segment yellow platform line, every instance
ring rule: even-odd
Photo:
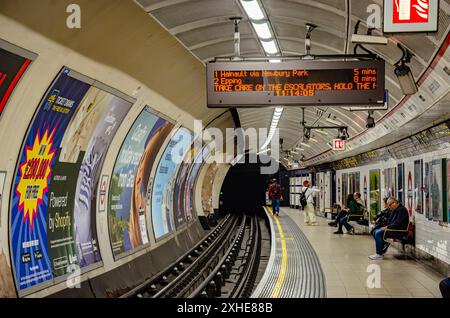
[[[278,298],[280,294],[284,281],[285,281],[287,264],[287,258],[286,239],[284,235],[284,233],[280,223],[278,219],[273,213],[272,208],[268,208],[272,213],[274,219],[277,225],[278,230],[280,235],[282,254],[281,269],[272,293],[270,298]]]

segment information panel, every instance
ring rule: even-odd
[[[384,105],[384,74],[385,66],[383,60],[343,61],[296,60],[277,63],[261,62],[211,62],[207,66],[208,107],[214,108],[227,107],[242,107],[281,105],[306,106],[329,105]]]

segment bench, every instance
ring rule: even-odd
[[[406,245],[410,245],[414,246],[415,244],[414,226],[410,221],[406,229],[402,229],[398,230],[394,229],[386,229],[383,235],[383,239],[386,243],[390,244],[396,242],[397,242],[401,243],[403,251],[404,250]],[[403,234],[396,238],[390,238],[385,236],[389,233],[394,233]]]

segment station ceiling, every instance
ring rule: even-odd
[[[246,56],[266,55],[241,5],[238,0],[136,0],[148,14],[152,16],[200,60],[205,63],[221,56],[231,56],[235,53],[233,39],[234,27],[229,17],[240,16],[244,19],[240,22],[241,41],[241,55]],[[311,55],[329,54],[353,54],[354,46],[350,40],[357,21],[361,21],[359,34],[366,34],[367,7],[372,4],[382,5],[382,0],[372,1],[361,0],[261,0],[279,44],[283,56],[305,54],[306,22],[319,26],[312,33],[312,42]],[[386,88],[389,92],[389,108],[390,110],[404,97],[394,74],[394,65],[403,54],[397,46],[398,42],[415,54],[410,65],[416,80],[425,71],[448,33],[450,22],[450,0],[440,0],[439,29],[438,33],[420,34],[384,35],[389,38],[388,46],[365,46],[386,60]],[[349,126],[349,135],[354,136],[365,130],[367,112],[353,112],[341,107],[307,107],[305,113],[307,125],[330,125],[328,118]],[[284,140],[284,150],[294,147],[302,140],[302,132],[300,127],[301,109],[297,107],[286,107],[279,124],[280,135]],[[274,108],[243,109],[238,110],[242,128],[269,128]],[[329,131],[327,135],[312,132],[312,138],[318,141],[310,141],[311,146],[303,152],[307,160],[329,150],[328,142],[335,137],[335,131]],[[373,113],[376,121],[387,112],[383,110]],[[380,30],[375,30],[373,35],[382,35]],[[417,128],[427,123],[416,123]]]

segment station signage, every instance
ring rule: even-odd
[[[108,175],[103,175],[101,178],[100,184],[99,199],[99,212],[105,212],[106,208],[106,199],[107,187],[109,178]]]
[[[332,143],[333,147],[333,150],[338,151],[344,151],[345,149],[345,141],[340,139],[333,139]]]
[[[347,61],[313,60],[291,60],[278,63],[271,63],[264,61],[249,62],[243,61],[212,62],[207,64],[207,75],[208,107],[212,108],[231,107],[259,107],[279,105],[292,106],[307,106],[330,105],[342,106],[357,105],[384,105],[385,83],[384,85],[385,65],[384,60],[357,60]]]
[[[437,32],[438,26],[439,0],[384,0],[384,23],[383,30],[385,33],[406,32]]]

